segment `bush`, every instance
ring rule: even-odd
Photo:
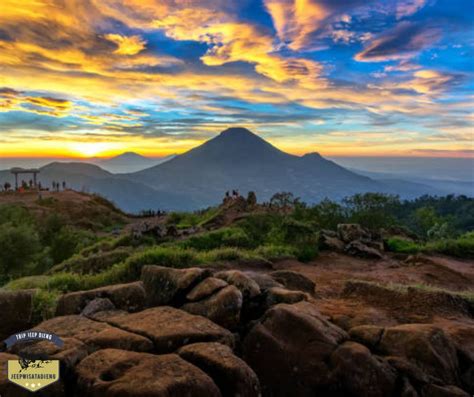
[[[289,246],[281,245],[264,245],[259,247],[255,250],[256,254],[261,256],[268,260],[272,261],[279,260],[287,258],[293,258],[296,256],[294,248]]]
[[[32,268],[32,263],[36,256],[41,250],[41,246],[38,233],[32,225],[25,224],[17,226],[11,223],[0,225],[0,272],[4,274],[17,275],[23,274]]]
[[[225,228],[205,233],[191,237],[181,243],[182,247],[191,248],[201,251],[214,249],[226,246],[229,247],[252,247],[252,242],[244,230],[240,228],[232,227],[234,228]]]
[[[424,248],[424,251],[431,252],[436,252],[461,258],[474,258],[474,232],[470,232],[461,236],[456,239],[446,239],[428,243]]]
[[[394,237],[387,240],[387,245],[389,250],[393,252],[400,253],[409,254],[413,254],[417,253],[421,251],[422,247],[410,240],[405,239],[398,237]]]
[[[40,322],[47,319],[53,318],[55,315],[58,299],[60,294],[56,291],[38,290],[33,297],[33,301],[32,320],[36,323]]]

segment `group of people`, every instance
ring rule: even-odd
[[[32,179],[28,183],[23,179],[20,186],[17,191],[22,191],[37,190],[41,191],[45,190],[49,190],[48,188],[44,188],[41,182],[37,182],[36,188]],[[60,182],[53,181],[51,184],[53,191],[59,192],[61,188],[66,191],[67,185],[66,181]],[[6,182],[2,185],[0,185],[0,190],[2,186],[5,193],[14,189],[10,182]]]

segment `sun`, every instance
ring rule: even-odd
[[[77,142],[71,145],[71,150],[77,155],[81,157],[96,157],[101,155],[105,155],[105,153],[113,149],[111,143],[101,142]]]

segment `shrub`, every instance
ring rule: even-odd
[[[259,247],[255,250],[256,254],[261,256],[271,261],[283,259],[288,258],[292,258],[296,257],[294,248],[289,246],[281,245],[264,245]]]
[[[232,227],[234,228],[225,228],[193,236],[182,242],[182,246],[195,249],[201,251],[214,249],[225,246],[232,247],[249,247],[253,244],[244,230],[240,228]]]
[[[414,254],[420,252],[422,247],[410,240],[405,239],[400,237],[393,237],[389,239],[388,238],[387,243],[388,249],[393,252],[399,253],[410,254]]]
[[[56,291],[38,290],[33,297],[33,303],[32,318],[35,323],[54,317],[56,311],[57,303],[60,294]]]
[[[4,274],[19,275],[23,274],[31,266],[35,256],[41,251],[41,246],[38,233],[32,225],[25,224],[16,226],[11,223],[0,225],[0,272]]]
[[[445,239],[433,242],[428,243],[424,248],[425,251],[432,252],[436,252],[440,253],[454,256],[462,258],[474,258],[474,232],[469,232],[461,236],[456,239]]]

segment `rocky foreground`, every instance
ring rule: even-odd
[[[474,331],[471,307],[465,307],[465,322],[411,323],[402,324],[348,319],[337,310],[328,316],[329,301],[320,299],[315,283],[300,272],[288,270],[264,271],[215,270],[198,268],[174,269],[146,265],[138,282],[65,294],[60,299],[55,317],[36,325],[31,323],[32,299],[34,291],[0,292],[0,338],[29,328],[55,333],[64,340],[62,349],[48,342],[14,346],[11,350],[0,352],[0,373],[5,374],[7,360],[21,356],[58,358],[61,362],[61,381],[37,393],[44,396],[278,396],[429,397],[469,397],[474,391]],[[4,397],[30,395],[1,376],[0,395]],[[348,282],[344,294],[354,297],[367,292],[359,282]],[[377,300],[377,291],[365,295]],[[453,308],[463,308],[454,302]]]

